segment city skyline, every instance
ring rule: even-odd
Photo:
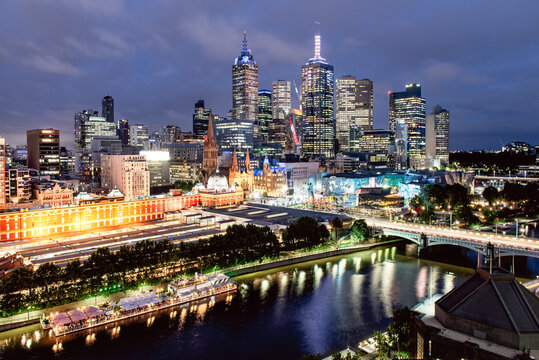
[[[451,111],[451,149],[501,148],[502,144],[519,140],[533,143],[539,137],[539,126],[535,119],[539,106],[536,100],[538,72],[535,24],[533,15],[539,10],[536,4],[525,4],[510,11],[518,21],[503,22],[509,8],[504,4],[483,12],[486,3],[469,4],[456,3],[449,7],[418,2],[394,5],[390,8],[366,4],[362,8],[363,22],[353,22],[355,5],[351,3],[326,4],[318,10],[307,9],[298,4],[282,4],[267,16],[260,16],[268,11],[265,3],[254,9],[241,9],[238,5],[206,4],[202,12],[186,4],[158,6],[152,11],[142,5],[135,8],[122,1],[114,1],[106,8],[98,1],[73,4],[59,1],[30,6],[30,2],[3,2],[1,32],[7,35],[0,43],[0,67],[3,78],[0,88],[0,134],[11,144],[25,144],[25,131],[32,128],[60,128],[62,146],[73,147],[73,114],[87,108],[100,109],[100,99],[107,94],[115,98],[115,119],[128,118],[131,125],[140,123],[157,127],[172,124],[190,131],[193,103],[202,98],[215,114],[224,116],[231,107],[230,60],[237,56],[244,29],[248,32],[250,46],[259,66],[259,89],[270,89],[273,81],[280,79],[299,82],[301,67],[312,54],[312,36],[315,31],[314,19],[320,21],[324,56],[335,67],[335,78],[347,74],[374,81],[374,129],[388,129],[387,92],[401,89],[405,84],[417,82],[422,84],[427,110],[438,104]],[[307,15],[297,22],[285,22],[285,14],[303,11]],[[147,16],[136,26],[127,19],[143,13]],[[395,42],[395,37],[404,29],[412,35]],[[447,31],[457,13],[460,26]],[[292,107],[298,107],[298,100],[292,90]],[[26,23],[33,26],[17,26]]]

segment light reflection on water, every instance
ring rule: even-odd
[[[35,327],[30,330],[18,330],[0,338],[0,358],[10,359],[39,358],[79,359],[96,357],[112,359],[119,356],[130,358],[169,358],[171,353],[183,358],[245,358],[245,354],[256,353],[260,359],[299,358],[307,352],[327,354],[350,345],[386,326],[394,308],[405,305],[412,306],[430,293],[444,293],[461,283],[469,271],[405,257],[399,254],[403,252],[395,246],[291,266],[263,272],[237,277],[239,289],[236,295],[224,295],[216,299],[173,308],[110,326],[105,330],[96,329],[89,333],[74,334],[56,341],[49,332],[44,332]],[[227,346],[225,354],[214,345],[216,341]]]

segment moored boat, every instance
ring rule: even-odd
[[[153,291],[138,294],[123,298],[116,302],[112,302],[103,306],[91,306],[60,313],[52,313],[40,320],[43,330],[51,330],[56,337],[112,323],[169,307],[180,305],[210,297],[214,299],[215,295],[236,291],[237,287],[235,282],[225,275],[221,274],[211,276],[197,275],[193,278],[181,278],[171,283],[168,288],[168,293],[157,293]]]

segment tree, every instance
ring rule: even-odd
[[[321,241],[322,240],[328,240],[330,235],[330,234],[327,228],[324,224],[320,224],[318,227],[320,234]]]
[[[367,241],[370,236],[371,230],[364,219],[359,219],[361,220],[355,220],[352,226],[351,231],[352,240],[355,241],[362,241],[360,242]]]
[[[411,333],[409,322],[410,324],[411,314],[410,310],[406,305],[406,307],[393,310],[393,321],[388,327],[388,335],[396,344],[392,345],[396,345],[399,352],[403,350],[407,350],[410,345]]]
[[[491,186],[488,186],[483,190],[482,195],[489,204],[490,205],[491,205],[498,199],[500,195],[498,191],[495,187]]]
[[[387,333],[383,333],[379,331],[375,331],[373,337],[374,342],[375,342],[378,355],[377,359],[384,360],[386,359],[389,354],[391,346],[389,337],[388,337]]]
[[[338,217],[335,217],[329,221],[329,223],[331,227],[334,231],[335,237],[335,241],[338,241],[339,235],[339,230],[342,229],[343,225],[343,224],[342,220]]]
[[[308,247],[320,244],[323,238],[321,235],[320,228],[316,220],[307,216],[299,218],[285,229],[283,233],[283,242],[288,249],[295,249],[303,247]]]
[[[190,192],[194,186],[196,182],[192,181],[178,180],[174,182],[174,186],[176,189],[180,189],[184,192]]]

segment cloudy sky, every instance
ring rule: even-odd
[[[335,68],[335,77],[348,74],[373,79],[375,90],[375,128],[387,128],[388,108],[388,91],[401,91],[408,82],[421,82],[428,110],[438,103],[451,111],[451,148],[458,149],[500,148],[502,143],[518,140],[539,144],[539,1],[470,1],[324,0],[299,1],[287,0],[262,1],[94,0],[0,0],[0,134],[13,144],[25,144],[25,130],[38,127],[60,128],[63,145],[73,148],[73,113],[89,108],[101,110],[100,99],[108,93],[115,98],[116,118],[127,118],[132,123],[145,123],[156,129],[167,124],[175,124],[190,132],[194,101],[202,98],[216,114],[225,115],[231,105],[231,66],[241,47],[242,32],[246,29],[250,47],[259,65],[260,88],[270,88],[274,79],[299,80],[301,66],[312,54],[315,19],[321,23],[322,53]]]

